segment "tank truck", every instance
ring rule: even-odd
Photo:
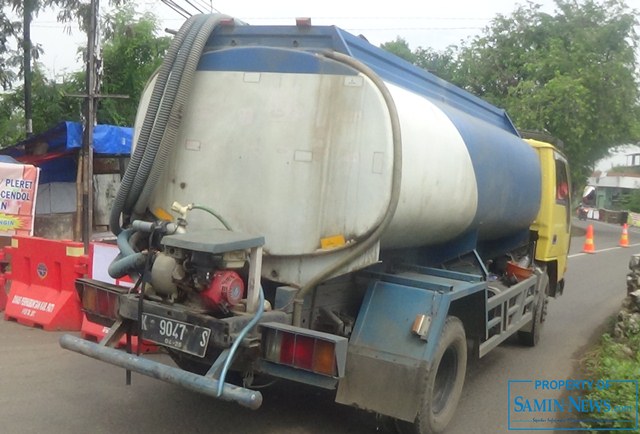
[[[89,319],[112,327],[98,344],[64,334],[61,347],[201,393],[257,410],[263,395],[253,387],[259,378],[280,379],[335,391],[335,401],[384,416],[407,432],[434,433],[443,431],[454,414],[462,390],[468,358],[482,357],[514,334],[526,345],[535,346],[540,337],[548,300],[562,294],[570,235],[569,166],[560,149],[548,143],[523,138],[505,111],[338,28],[314,25],[303,19],[290,26],[251,26],[223,15],[200,15],[190,18],[176,34],[162,66],[149,81],[138,110],[133,152],[112,210],[111,225],[121,252],[108,269],[112,277],[133,276],[132,289],[82,278],[75,283]],[[177,367],[114,348],[121,336],[139,336],[167,350]]]

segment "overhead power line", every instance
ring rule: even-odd
[[[185,18],[187,18],[194,14],[201,14],[213,12],[213,11],[218,12],[213,6],[211,2],[208,4],[202,0],[162,0],[162,4],[163,3],[179,14]]]
[[[176,3],[175,1],[171,0],[161,0],[163,4],[167,5],[169,7],[176,12],[185,18],[189,18],[192,14],[190,13],[181,6]]]

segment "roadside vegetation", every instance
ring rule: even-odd
[[[97,123],[132,127],[140,95],[148,78],[160,64],[172,38],[161,33],[159,20],[152,14],[138,14],[130,1],[116,10],[111,14],[104,14],[102,22],[102,44],[103,64],[100,93],[105,96],[100,101],[97,111]],[[33,128],[34,135],[43,132],[63,121],[81,121],[83,104],[82,95],[86,94],[85,72],[81,70],[68,72],[55,78],[48,77],[45,66],[37,61],[41,48],[34,40],[32,71],[30,75]],[[21,39],[21,22],[7,23],[7,14],[0,14],[0,29],[3,22],[12,29],[13,34],[5,33],[4,39],[0,38],[0,83],[6,90],[0,94],[0,148],[14,144],[25,138],[25,86],[19,81],[25,72],[20,65],[20,45],[15,44]],[[77,56],[82,56],[84,50],[80,49]],[[4,3],[3,8],[9,7]]]
[[[553,13],[545,12],[535,1],[517,5],[512,15],[498,15],[480,35],[438,52],[426,46],[411,50],[402,37],[382,45],[386,49],[500,107],[504,108],[519,129],[545,132],[563,141],[571,166],[575,192],[581,190],[596,161],[607,155],[610,148],[626,144],[637,143],[640,139],[640,95],[637,71],[637,13],[620,0],[555,0],[556,7]]]
[[[587,353],[582,362],[582,368],[585,378],[605,387],[596,387],[586,392],[584,398],[590,403],[607,403],[605,412],[601,408],[584,415],[583,426],[594,430],[616,432],[623,429],[627,432],[640,433],[640,428],[629,430],[638,420],[638,382],[640,378],[640,289],[640,256],[633,255],[630,262],[631,271],[627,277],[628,290],[629,294],[622,304],[622,308],[609,326],[609,330],[601,338],[597,346]]]
[[[637,54],[640,38],[636,31],[638,14],[622,0],[555,0],[555,10],[550,13],[534,2],[520,2],[510,15],[497,15],[479,35],[440,51],[427,47],[412,49],[402,37],[383,43],[381,47],[498,106],[504,108],[520,130],[545,132],[562,141],[571,164],[574,191],[580,191],[597,160],[607,155],[611,147],[640,142],[640,89]],[[58,7],[61,22],[76,20],[86,29],[88,3],[77,0],[0,0],[0,29],[4,30],[0,43],[0,84],[6,92],[0,95],[0,148],[25,138],[25,88],[18,85],[25,75],[26,58],[32,58],[33,107],[33,132],[37,134],[64,120],[80,120],[82,99],[69,95],[84,95],[84,71],[77,71],[51,81],[37,61],[42,49],[37,40],[24,45],[27,18],[47,8]],[[102,25],[104,54],[101,94],[128,95],[128,99],[102,98],[98,108],[98,122],[132,126],[140,94],[148,77],[161,61],[170,39],[160,34],[156,18],[152,15],[138,16],[132,0],[109,0],[108,4],[119,7]],[[25,21],[12,20],[12,16],[25,17]],[[32,47],[28,57],[24,47]]]

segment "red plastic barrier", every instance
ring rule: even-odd
[[[80,301],[75,289],[75,279],[86,275],[88,271],[88,258],[84,253],[83,244],[77,242],[30,237],[14,236],[11,245],[5,248],[5,254],[11,255],[10,272],[5,273],[6,279],[11,281],[4,317],[7,320],[13,320],[24,325],[41,327],[45,330],[61,330],[78,331],[81,327],[83,315],[81,311]]]
[[[4,275],[0,275],[0,312],[4,310],[6,306],[7,300],[7,295],[5,287],[5,280]]]
[[[7,291],[6,284],[7,280],[5,277],[5,272],[7,268],[8,264],[7,258],[4,248],[0,248],[0,313],[5,309],[7,301]]]

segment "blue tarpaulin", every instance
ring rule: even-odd
[[[48,144],[47,152],[53,152],[68,151],[80,148],[82,145],[82,125],[77,122],[70,122],[66,121],[58,124],[54,127],[44,132],[33,136],[10,147],[1,150],[0,153],[14,157],[20,157],[25,155],[25,150],[32,146],[43,142]],[[93,135],[93,141],[94,153],[98,154],[113,155],[126,155],[130,154],[133,135],[133,128],[108,125],[95,125]]]
[[[12,146],[0,150],[0,157],[12,158],[20,162],[33,164],[41,168],[39,183],[44,184],[55,182],[74,182],[76,178],[77,165],[76,152],[70,152],[81,148],[83,139],[82,134],[82,125],[77,122],[61,122],[49,130],[31,137]],[[126,156],[130,154],[133,135],[133,128],[108,125],[95,125],[93,135],[94,156]],[[46,148],[37,153],[32,151],[43,143],[47,143]]]

